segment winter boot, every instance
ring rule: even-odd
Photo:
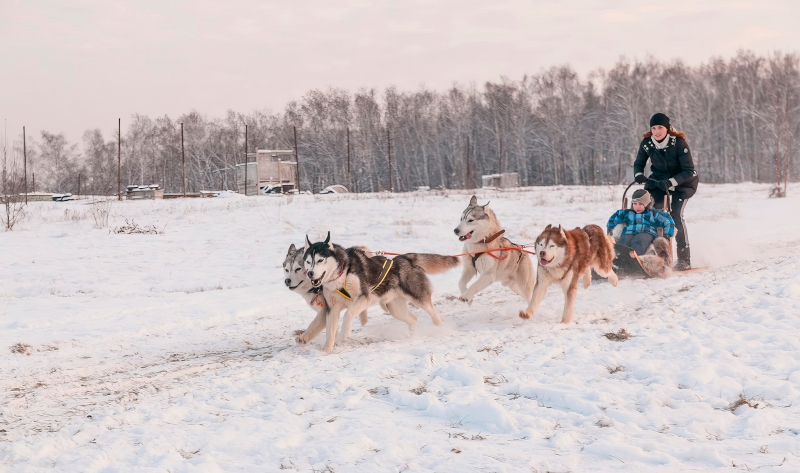
[[[674,268],[677,271],[683,271],[691,269],[690,256],[690,248],[688,246],[681,248],[679,247],[677,250],[677,261]]]

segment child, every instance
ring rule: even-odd
[[[607,225],[608,233],[612,234],[614,228],[621,224],[626,225],[617,243],[634,249],[638,255],[643,255],[658,235],[657,231],[659,227],[664,229],[664,237],[669,238],[673,236],[675,231],[675,224],[669,213],[652,208],[653,201],[648,191],[641,189],[633,192],[631,209],[618,210],[610,218]]]

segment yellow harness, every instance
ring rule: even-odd
[[[378,289],[384,281],[393,265],[393,260],[389,259],[386,259],[383,264],[379,282],[373,287],[371,291],[373,292]],[[346,277],[343,286],[343,287],[334,291],[340,295],[348,300],[352,300],[353,299],[347,291],[346,284]]]

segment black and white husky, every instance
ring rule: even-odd
[[[427,312],[435,325],[443,324],[432,303],[432,287],[427,275],[446,271],[459,265],[458,257],[409,253],[390,259],[380,256],[371,257],[360,247],[346,249],[330,242],[330,232],[323,242],[311,243],[307,236],[304,254],[304,265],[313,288],[322,287],[322,293],[329,308],[326,327],[326,343],[323,350],[329,353],[333,350],[341,311],[346,308],[342,326],[341,342],[350,337],[353,316],[365,310],[371,305],[380,303],[385,306],[392,316],[407,323],[412,334],[416,327],[416,317],[408,310],[407,301]]]
[[[304,247],[298,248],[292,243],[283,262],[284,282],[287,288],[303,297],[306,302],[317,314],[303,334],[295,336],[295,341],[299,344],[306,344],[315,338],[325,326],[328,312],[328,306],[324,298],[320,287],[313,287],[305,272],[303,257]],[[359,314],[362,326],[366,324],[368,320],[367,311],[365,310]]]

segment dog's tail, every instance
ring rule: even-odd
[[[461,261],[458,257],[433,254],[411,253],[402,255],[410,261],[412,265],[419,267],[427,274],[436,274],[445,272],[460,265]]]
[[[664,237],[657,237],[653,242],[653,246],[657,256],[663,259],[666,267],[671,269],[673,265],[671,249],[669,243]]]

